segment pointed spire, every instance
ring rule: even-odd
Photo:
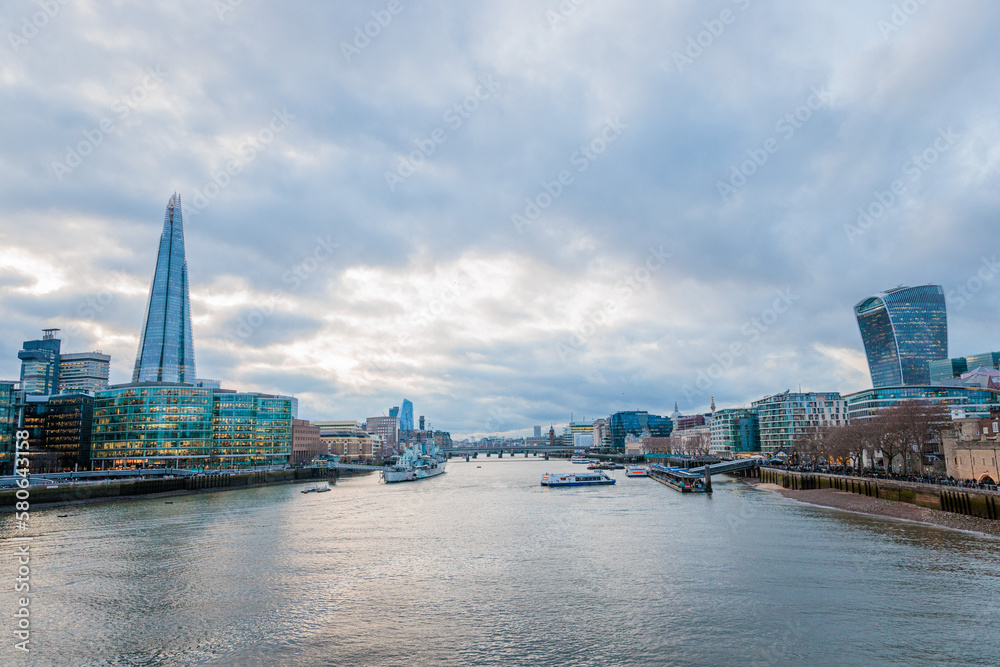
[[[181,196],[175,192],[168,201],[161,237],[133,374],[132,382],[171,382],[192,383],[196,380],[191,323],[188,277],[184,245]]]

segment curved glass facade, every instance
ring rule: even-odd
[[[990,416],[990,408],[1000,406],[1000,392],[991,388],[929,386],[904,386],[875,388],[845,396],[849,418],[852,422],[856,420],[865,421],[875,417],[884,408],[911,400],[922,400],[952,408],[963,408],[966,415],[986,417]]]
[[[151,383],[114,387],[96,393],[94,404],[91,458],[100,467],[162,466],[169,467],[199,467],[205,464],[211,453],[212,441],[212,390],[190,386]]]
[[[877,294],[857,304],[854,309],[865,348],[873,385],[875,388],[905,385],[927,385],[930,381],[928,362],[948,358],[947,319],[943,287],[936,285],[926,285],[915,287],[902,287]]]
[[[191,322],[188,277],[183,234],[181,197],[175,192],[168,202],[158,252],[156,266],[148,297],[146,313],[132,379],[133,383],[153,382],[194,383],[196,379]]]

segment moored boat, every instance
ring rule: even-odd
[[[541,485],[546,486],[575,486],[606,485],[615,484],[616,480],[603,472],[587,472],[583,473],[551,474],[546,473],[542,476]]]

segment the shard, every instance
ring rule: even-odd
[[[155,271],[151,285],[132,381],[143,382],[193,383],[195,379],[195,364],[191,324],[188,276],[184,245],[181,202],[180,196],[175,192],[168,202],[158,252]]]

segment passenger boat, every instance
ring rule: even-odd
[[[644,467],[638,466],[626,466],[625,471],[626,477],[648,477],[648,471]]]
[[[615,484],[616,480],[603,472],[588,472],[586,473],[552,474],[546,473],[542,476],[541,485],[546,486],[577,486],[604,485]]]

